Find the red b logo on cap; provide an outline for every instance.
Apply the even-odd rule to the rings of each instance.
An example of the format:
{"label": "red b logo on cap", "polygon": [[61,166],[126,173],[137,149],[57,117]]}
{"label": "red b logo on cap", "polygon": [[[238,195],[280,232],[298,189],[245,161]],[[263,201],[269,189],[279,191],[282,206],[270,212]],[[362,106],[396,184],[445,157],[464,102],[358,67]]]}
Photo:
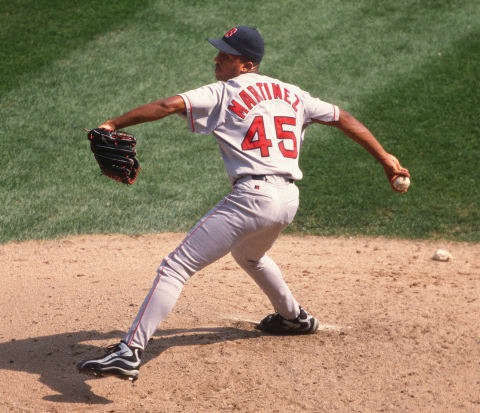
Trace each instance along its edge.
{"label": "red b logo on cap", "polygon": [[235,28],[237,27],[233,28],[224,35],[224,37],[228,38],[230,37],[237,32],[237,28]]}

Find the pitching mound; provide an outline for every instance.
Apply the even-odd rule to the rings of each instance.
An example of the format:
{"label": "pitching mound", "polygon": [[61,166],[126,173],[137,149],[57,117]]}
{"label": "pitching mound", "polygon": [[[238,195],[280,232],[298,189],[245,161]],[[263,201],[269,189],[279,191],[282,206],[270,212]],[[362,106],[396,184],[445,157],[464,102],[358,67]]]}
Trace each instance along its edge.
{"label": "pitching mound", "polygon": [[[75,368],[76,361],[103,353],[101,347],[117,342],[128,328],[151,285],[160,262],[184,237],[180,234],[161,234],[137,237],[117,236],[84,236],[46,242],[15,243],[0,246],[0,307],[3,320],[0,327],[1,412],[263,412],[480,412],[480,249],[478,244],[438,242],[416,242],[363,238],[281,237],[270,253],[283,270],[286,279],[299,302],[322,322],[321,329],[314,335],[295,337],[277,337],[259,333],[251,324],[272,311],[265,296],[229,256],[206,268],[190,280],[173,312],[161,326],[146,352],[138,381],[133,384],[113,378],[96,379],[78,374]],[[454,260],[441,262],[430,259],[439,247],[451,252]]]}

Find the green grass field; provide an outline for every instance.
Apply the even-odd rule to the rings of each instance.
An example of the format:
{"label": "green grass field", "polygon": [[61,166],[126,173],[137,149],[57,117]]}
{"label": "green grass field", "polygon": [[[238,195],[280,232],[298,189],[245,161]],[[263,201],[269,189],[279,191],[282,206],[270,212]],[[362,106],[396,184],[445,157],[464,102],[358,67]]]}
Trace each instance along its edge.
{"label": "green grass field", "polygon": [[480,122],[479,118],[480,96],[480,3],[474,0],[372,1],[307,0],[301,3],[290,1],[139,1],[47,0],[1,1],[0,138],[7,155],[6,174],[0,185],[0,242],[57,237],[75,234],[106,233],[135,234],[168,231],[186,231],[230,189],[214,137],[189,134],[186,123],[177,117],[128,129],[139,138],[138,153],[143,168],[136,184],[127,188],[100,175],[82,128],[93,128],[103,121],[149,101],[182,92],[214,81],[213,64],[215,50],[203,39],[220,36],[237,23],[257,26],[266,40],[266,55],[261,68],[264,73],[295,84],[349,111],[368,126],[388,151],[393,152],[412,173],[412,185],[408,193],[402,196],[391,191],[380,167],[363,149],[332,128],[317,126],[308,129],[300,163],[305,176],[301,183],[301,208],[288,231],[324,235],[362,235],[410,238],[444,238],[453,240],[480,242]]}

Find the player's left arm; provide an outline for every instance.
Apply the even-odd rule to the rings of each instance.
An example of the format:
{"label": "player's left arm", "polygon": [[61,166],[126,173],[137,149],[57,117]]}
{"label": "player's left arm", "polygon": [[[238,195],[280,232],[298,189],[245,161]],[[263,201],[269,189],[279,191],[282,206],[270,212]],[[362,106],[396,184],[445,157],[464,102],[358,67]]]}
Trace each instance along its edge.
{"label": "player's left arm", "polygon": [[409,169],[402,167],[397,158],[387,152],[365,125],[355,118],[353,115],[346,111],[340,109],[339,121],[327,122],[311,119],[317,123],[329,126],[333,126],[339,129],[347,136],[362,146],[383,166],[383,167],[390,183],[394,177],[400,175],[410,177]]}

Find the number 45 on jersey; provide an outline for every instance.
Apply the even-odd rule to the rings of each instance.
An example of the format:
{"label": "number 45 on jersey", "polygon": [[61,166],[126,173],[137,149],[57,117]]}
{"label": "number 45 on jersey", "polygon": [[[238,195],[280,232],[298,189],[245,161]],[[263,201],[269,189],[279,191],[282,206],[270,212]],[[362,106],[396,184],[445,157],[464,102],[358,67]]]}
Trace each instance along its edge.
{"label": "number 45 on jersey", "polygon": [[[242,150],[247,150],[260,149],[261,157],[266,157],[270,156],[269,149],[272,145],[272,141],[266,137],[264,121],[263,116],[256,116],[250,126],[242,142]],[[288,131],[283,129],[284,125],[296,126],[296,118],[284,116],[275,116],[274,120],[276,136],[279,141],[278,146],[284,157],[289,158],[296,159],[298,155],[297,144],[297,140],[293,131]],[[284,139],[292,140],[293,145],[293,149],[285,149]],[[257,138],[255,141],[254,139],[257,134]]]}

